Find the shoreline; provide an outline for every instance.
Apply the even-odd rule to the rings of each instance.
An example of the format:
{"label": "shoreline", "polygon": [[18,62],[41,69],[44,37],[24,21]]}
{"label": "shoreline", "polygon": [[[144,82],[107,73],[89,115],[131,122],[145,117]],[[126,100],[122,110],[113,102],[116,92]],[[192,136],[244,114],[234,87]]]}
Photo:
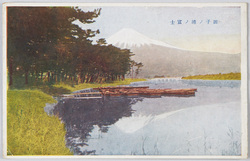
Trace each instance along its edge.
{"label": "shoreline", "polygon": [[[12,89],[8,88],[7,93],[7,124],[8,122],[7,131],[8,131],[7,136],[8,143],[7,146],[8,147],[7,156],[29,155],[73,155],[69,148],[66,145],[65,137],[66,131],[65,126],[57,116],[51,116],[47,114],[45,110],[46,104],[58,102],[54,97],[65,92],[72,92],[76,90],[83,89],[87,87],[113,86],[130,84],[132,82],[141,81],[146,79],[127,79],[123,81],[116,81],[111,83],[97,84],[80,84],[74,87],[74,88],[69,85],[62,83],[51,86],[46,85],[40,86],[27,87],[23,89]],[[58,141],[55,145],[55,140],[56,138]],[[52,147],[51,151],[49,147]]]}

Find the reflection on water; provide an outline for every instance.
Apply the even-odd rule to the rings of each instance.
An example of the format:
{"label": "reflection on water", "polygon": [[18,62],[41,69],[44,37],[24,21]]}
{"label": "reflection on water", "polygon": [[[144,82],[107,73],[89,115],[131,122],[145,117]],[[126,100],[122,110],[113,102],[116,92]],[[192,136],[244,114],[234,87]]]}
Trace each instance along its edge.
{"label": "reflection on water", "polygon": [[54,109],[54,112],[65,124],[67,132],[66,136],[67,146],[71,148],[76,155],[85,155],[89,154],[102,155],[240,155],[241,146],[240,137],[241,126],[240,115],[240,81],[211,81],[170,79],[157,79],[149,81],[132,83],[131,86],[146,85],[152,88],[198,88],[195,97],[160,97],[156,98],[134,97],[107,97],[99,99],[69,99],[61,100]]}
{"label": "reflection on water", "polygon": [[106,97],[102,99],[91,99],[77,100],[73,99],[61,100],[57,105],[54,110],[54,112],[65,124],[67,132],[66,137],[67,141],[67,145],[71,147],[74,152],[78,154],[90,154],[95,152],[93,151],[85,151],[83,152],[79,151],[79,146],[87,145],[85,142],[87,137],[94,127],[94,124],[100,128],[101,132],[106,133],[108,130],[108,126],[113,124],[117,122],[120,118],[125,117],[129,117],[132,115],[133,111],[131,107],[134,104],[139,101],[142,101],[142,98],[114,97]]}

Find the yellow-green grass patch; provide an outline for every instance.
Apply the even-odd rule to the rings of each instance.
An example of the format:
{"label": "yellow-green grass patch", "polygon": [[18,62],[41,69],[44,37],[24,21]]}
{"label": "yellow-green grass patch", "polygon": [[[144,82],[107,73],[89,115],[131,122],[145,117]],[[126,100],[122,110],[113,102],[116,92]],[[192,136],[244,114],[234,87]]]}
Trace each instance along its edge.
{"label": "yellow-green grass patch", "polygon": [[58,117],[54,116],[50,116],[45,113],[44,109],[45,103],[55,103],[56,101],[49,95],[43,93],[43,92],[35,90],[9,90],[7,94],[7,147],[8,155],[69,155],[73,153],[65,146],[65,132],[64,124],[60,121]]}
{"label": "yellow-green grass patch", "polygon": [[184,77],[181,79],[195,79],[210,80],[241,80],[241,73],[231,73],[223,74],[219,73],[221,74],[214,74],[200,75],[190,76]]}

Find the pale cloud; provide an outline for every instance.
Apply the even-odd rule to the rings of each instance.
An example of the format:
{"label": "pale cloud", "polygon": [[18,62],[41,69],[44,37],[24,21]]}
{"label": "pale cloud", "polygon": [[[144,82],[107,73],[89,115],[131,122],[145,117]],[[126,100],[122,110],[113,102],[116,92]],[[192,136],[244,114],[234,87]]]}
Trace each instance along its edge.
{"label": "pale cloud", "polygon": [[[154,7],[150,6],[145,7],[131,6],[130,7],[126,6],[97,6],[95,7],[80,7],[84,10],[92,10],[95,8],[102,8],[101,15],[97,18],[95,23],[87,25],[80,24],[82,28],[86,28],[99,29],[101,33],[97,35],[94,41],[100,38],[108,38],[123,28],[131,28],[152,39],[163,41],[172,45],[176,45],[176,47],[185,48],[191,50],[228,53],[240,53],[240,35],[241,31],[240,14],[240,7],[227,7],[223,6],[217,7],[174,7],[158,6]],[[182,24],[177,24],[177,20],[182,20]],[[192,20],[196,20],[196,24],[192,24]],[[218,24],[213,24],[214,20],[218,21]],[[171,24],[171,21],[175,21],[175,24]]]}

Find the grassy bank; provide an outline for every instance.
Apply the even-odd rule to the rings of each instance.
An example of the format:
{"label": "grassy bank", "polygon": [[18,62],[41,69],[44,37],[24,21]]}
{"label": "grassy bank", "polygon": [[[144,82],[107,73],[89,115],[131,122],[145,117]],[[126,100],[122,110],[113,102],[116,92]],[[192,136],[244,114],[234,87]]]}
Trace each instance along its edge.
{"label": "grassy bank", "polygon": [[64,126],[56,116],[48,116],[44,111],[45,103],[52,103],[56,102],[52,97],[52,95],[57,95],[74,91],[86,88],[90,88],[103,86],[113,86],[129,84],[136,81],[144,81],[144,79],[127,79],[123,81],[117,81],[109,83],[99,84],[84,84],[74,85],[65,83],[49,84],[39,83],[41,84],[34,84],[30,83],[29,85],[22,86],[19,84],[13,86],[8,90],[7,97],[7,145],[8,155],[71,155],[72,153],[65,145],[65,134],[66,132]]}
{"label": "grassy bank", "polygon": [[181,79],[195,79],[210,80],[241,80],[241,73],[229,73],[225,74],[211,74],[203,75],[199,75],[184,77]]}
{"label": "grassy bank", "polygon": [[25,90],[14,90],[12,91],[8,91],[7,106],[7,145],[8,155],[67,155],[72,154],[69,149],[65,145],[65,131],[64,126],[56,116],[49,116],[45,113],[43,108],[45,105],[45,103],[52,103],[56,101],[50,96],[39,91]]}

